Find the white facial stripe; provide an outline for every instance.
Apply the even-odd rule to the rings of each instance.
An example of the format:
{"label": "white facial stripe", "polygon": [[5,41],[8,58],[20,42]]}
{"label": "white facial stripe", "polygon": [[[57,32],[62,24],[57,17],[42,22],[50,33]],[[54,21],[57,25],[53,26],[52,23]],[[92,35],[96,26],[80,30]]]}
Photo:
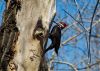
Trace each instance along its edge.
{"label": "white facial stripe", "polygon": [[65,25],[61,24],[60,23],[61,27],[65,27],[63,26]]}

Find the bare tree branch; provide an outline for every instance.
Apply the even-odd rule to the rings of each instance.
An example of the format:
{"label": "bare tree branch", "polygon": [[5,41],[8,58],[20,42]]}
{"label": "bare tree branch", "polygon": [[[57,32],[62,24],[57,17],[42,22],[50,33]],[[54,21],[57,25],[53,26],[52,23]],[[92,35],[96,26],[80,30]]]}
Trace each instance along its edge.
{"label": "bare tree branch", "polygon": [[77,70],[81,70],[85,69],[90,68],[98,64],[100,64],[100,61],[98,61],[95,63],[82,68],[77,68]]}
{"label": "bare tree branch", "polygon": [[91,42],[91,36],[92,28],[93,20],[97,9],[98,3],[99,5],[99,0],[97,0],[96,6],[95,6],[93,14],[90,25],[89,36],[89,43],[88,48],[89,46],[88,51],[88,56],[90,59],[89,63],[90,62],[91,64],[91,49],[90,51],[91,44],[90,40]]}
{"label": "bare tree branch", "polygon": [[[70,41],[74,39],[78,36],[84,32],[83,30],[81,33],[75,35],[61,43],[61,45],[64,45]],[[100,20],[98,21],[92,25],[92,27],[99,23],[100,21]],[[90,29],[91,28],[87,28],[88,33]]]}
{"label": "bare tree branch", "polygon": [[75,19],[72,15],[63,9],[63,11],[69,15],[71,17],[78,23],[87,31],[83,25],[81,24],[80,23],[80,22]]}
{"label": "bare tree branch", "polygon": [[65,64],[71,67],[74,71],[78,71],[76,67],[72,64],[68,62],[60,61],[56,61],[52,63],[54,63]]}

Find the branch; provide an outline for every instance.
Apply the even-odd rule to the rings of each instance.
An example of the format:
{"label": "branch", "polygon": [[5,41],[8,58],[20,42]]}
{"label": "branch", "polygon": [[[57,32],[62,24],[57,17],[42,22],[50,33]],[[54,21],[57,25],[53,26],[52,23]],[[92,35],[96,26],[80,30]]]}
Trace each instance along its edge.
{"label": "branch", "polygon": [[57,61],[52,63],[55,63],[66,64],[71,67],[74,71],[78,71],[76,67],[72,64],[67,62]]}
{"label": "branch", "polygon": [[90,68],[100,63],[100,61],[98,61],[95,63],[82,68],[77,68],[77,70],[81,70],[85,69]]}
{"label": "branch", "polygon": [[[81,12],[83,14],[85,10],[88,6],[89,4],[89,0],[82,9]],[[62,33],[63,35],[65,31],[69,28],[73,26],[73,24],[71,25],[66,28],[65,29]],[[80,18],[78,17],[80,16],[76,16],[76,19]],[[66,18],[67,16],[62,19],[62,20]]]}
{"label": "branch", "polygon": [[[78,9],[79,14],[82,25],[84,26],[82,17],[78,4],[76,0],[74,0],[75,4]],[[85,30],[85,36],[87,49],[89,48],[88,45],[88,40],[87,35]]]}
{"label": "branch", "polygon": [[89,43],[88,48],[89,46],[88,51],[88,57],[90,57],[90,63],[91,61],[91,54],[90,49],[91,45],[90,47],[91,36],[92,28],[93,21],[96,11],[97,7],[99,3],[99,0],[98,0],[95,7],[91,21],[90,25],[89,38]]}
{"label": "branch", "polygon": [[[81,33],[74,35],[76,36],[73,36],[70,38],[61,43],[61,45],[63,45],[67,43],[75,38],[83,33],[85,31],[79,32]],[[98,21],[92,25],[92,27],[99,23],[100,23],[100,20]],[[91,28],[87,28],[88,33],[90,29]]]}
{"label": "branch", "polygon": [[80,23],[80,22],[75,19],[72,15],[63,9],[63,11],[69,15],[71,17],[78,23],[87,31],[83,25],[81,24]]}

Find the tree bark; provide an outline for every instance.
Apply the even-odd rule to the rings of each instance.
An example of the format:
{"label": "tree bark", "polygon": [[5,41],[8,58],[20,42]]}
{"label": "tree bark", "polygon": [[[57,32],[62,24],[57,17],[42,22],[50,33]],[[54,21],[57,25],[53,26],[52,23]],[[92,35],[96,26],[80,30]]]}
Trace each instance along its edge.
{"label": "tree bark", "polygon": [[[15,47],[12,49],[14,53],[13,57],[9,62],[7,66],[7,71],[39,71],[40,63],[42,59],[43,49],[44,40],[48,37],[45,36],[48,34],[49,24],[55,12],[55,0],[18,0],[20,1],[16,0],[16,1],[20,2],[20,10],[17,11],[15,16],[16,24],[17,29],[18,27],[18,32],[13,34],[17,35],[13,38],[17,41],[11,45]],[[11,5],[7,5],[7,6],[6,10],[7,9],[11,8],[9,6]],[[9,4],[11,4],[10,2]],[[17,3],[16,5],[18,5]]]}

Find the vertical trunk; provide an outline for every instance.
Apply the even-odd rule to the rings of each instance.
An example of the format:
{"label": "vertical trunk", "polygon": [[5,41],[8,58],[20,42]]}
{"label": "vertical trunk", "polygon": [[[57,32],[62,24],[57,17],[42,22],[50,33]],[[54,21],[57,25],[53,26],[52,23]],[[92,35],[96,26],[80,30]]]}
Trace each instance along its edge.
{"label": "vertical trunk", "polygon": [[[37,71],[39,70],[40,62],[42,58],[43,48],[43,42],[44,42],[43,40],[47,38],[45,37],[47,33],[49,25],[49,23],[51,20],[55,12],[55,1],[53,0],[20,0],[16,0],[16,5],[19,5],[18,3],[20,2],[20,9],[18,11],[16,10],[15,21],[16,19],[16,27],[18,28],[18,32],[14,34],[16,35],[15,36],[14,38],[16,41],[17,42],[11,45],[15,47],[12,49],[14,53],[13,57],[9,62],[9,64],[7,64],[7,71]],[[7,9],[11,8],[10,7],[10,5],[7,5]],[[14,6],[16,9],[19,8],[19,6],[16,7]],[[9,4],[11,4],[10,2]],[[9,0],[8,1],[9,3]],[[16,39],[17,38],[19,39]]]}

